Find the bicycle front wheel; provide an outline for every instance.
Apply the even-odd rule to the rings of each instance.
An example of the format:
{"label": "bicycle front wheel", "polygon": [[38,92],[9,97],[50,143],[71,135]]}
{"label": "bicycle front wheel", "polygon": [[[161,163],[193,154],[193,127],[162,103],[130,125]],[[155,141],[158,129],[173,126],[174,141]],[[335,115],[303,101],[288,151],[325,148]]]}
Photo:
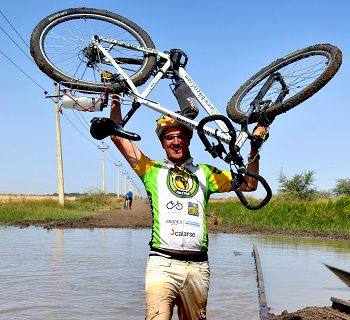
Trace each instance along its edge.
{"label": "bicycle front wheel", "polygon": [[[336,47],[329,44],[318,44],[295,52],[275,61],[260,71],[243,84],[233,96],[227,106],[227,113],[229,118],[235,122],[240,124],[246,118],[247,112],[250,108],[252,103],[270,75],[278,72],[283,79],[289,91],[282,101],[277,101],[282,89],[281,84],[275,81],[262,98],[272,102],[265,110],[265,115],[274,117],[287,111],[296,106],[310,97],[328,83],[338,70],[342,62],[342,52]],[[259,121],[259,113],[253,113],[249,118],[249,123],[253,123]]]}
{"label": "bicycle front wheel", "polygon": [[[111,64],[92,44],[92,40],[95,35],[110,39],[123,41],[138,46],[148,48],[155,48],[154,44],[149,35],[141,28],[130,20],[109,11],[89,8],[74,8],[57,12],[45,18],[36,26],[31,35],[30,50],[35,61],[39,68],[52,79],[70,88],[86,91],[103,92],[111,80],[110,76],[116,72]],[[136,86],[143,85],[151,75],[156,62],[156,56],[146,53],[108,43],[101,43],[114,59],[124,70]],[[116,90],[122,88],[117,85]]]}

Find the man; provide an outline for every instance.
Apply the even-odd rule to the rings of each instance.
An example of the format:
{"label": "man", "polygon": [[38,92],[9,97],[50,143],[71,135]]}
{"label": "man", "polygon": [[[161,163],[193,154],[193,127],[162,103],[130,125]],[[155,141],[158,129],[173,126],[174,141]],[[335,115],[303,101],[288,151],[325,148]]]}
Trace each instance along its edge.
{"label": "man", "polygon": [[[125,203],[124,208],[127,209],[125,208],[131,209],[132,205],[133,198],[133,194],[130,188],[127,193],[125,195]],[[128,205],[126,205],[126,201],[128,201]]]}
{"label": "man", "polygon": [[[168,117],[163,117],[157,121],[156,132],[167,157],[163,163],[151,160],[141,152],[137,146],[129,140],[112,135],[112,140],[117,147],[143,182],[148,195],[153,218],[151,247],[147,265],[145,280],[146,290],[146,320],[170,320],[173,313],[173,306],[177,305],[180,320],[206,319],[206,310],[210,273],[207,252],[208,240],[204,210],[210,195],[216,192],[231,192],[230,173],[205,164],[193,165],[189,149],[192,131]],[[252,172],[257,173],[259,168],[257,149],[251,148],[250,157],[251,161],[248,168]],[[119,101],[113,101],[111,108],[111,118],[118,123],[121,119]],[[251,191],[257,189],[257,181],[246,177],[246,184],[241,186],[241,191]],[[266,129],[261,126],[256,128],[253,134],[258,135],[266,134]]]}

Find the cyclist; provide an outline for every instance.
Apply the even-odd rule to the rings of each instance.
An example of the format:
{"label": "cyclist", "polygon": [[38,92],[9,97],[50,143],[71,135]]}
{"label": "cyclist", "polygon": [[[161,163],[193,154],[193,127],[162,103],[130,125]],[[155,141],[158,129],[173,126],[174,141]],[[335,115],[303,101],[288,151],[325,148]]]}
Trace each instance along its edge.
{"label": "cyclist", "polygon": [[[146,319],[163,320],[171,320],[174,304],[178,307],[179,319],[206,319],[206,310],[210,273],[207,254],[208,238],[204,210],[210,194],[217,192],[227,192],[232,190],[230,173],[205,164],[194,165],[189,150],[192,131],[168,117],[163,117],[157,121],[156,133],[166,154],[165,162],[158,162],[150,159],[140,151],[138,147],[130,140],[114,136],[110,137],[114,143],[143,182],[149,198],[153,217],[152,234],[149,257],[147,263],[145,280],[146,300]],[[259,156],[255,147],[251,147],[248,170],[254,173],[258,173],[259,165]],[[120,106],[119,101],[113,100],[111,108],[111,118],[117,123],[121,121]],[[239,188],[243,191],[251,191],[257,189],[257,181],[245,176],[245,183]],[[252,134],[263,136],[268,132],[263,126],[257,126]],[[180,204],[175,206],[169,204],[175,204]]]}
{"label": "cyclist", "polygon": [[[125,206],[123,207],[130,209],[131,209],[132,205],[133,198],[133,194],[130,188],[126,194],[125,193]],[[127,206],[126,204],[127,202],[128,204]]]}

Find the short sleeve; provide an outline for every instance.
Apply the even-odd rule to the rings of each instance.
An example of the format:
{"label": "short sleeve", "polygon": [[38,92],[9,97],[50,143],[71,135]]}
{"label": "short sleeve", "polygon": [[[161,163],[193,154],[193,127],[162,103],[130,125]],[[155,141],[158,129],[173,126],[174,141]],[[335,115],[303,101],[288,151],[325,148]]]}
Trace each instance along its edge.
{"label": "short sleeve", "polygon": [[133,168],[133,169],[138,176],[141,177],[142,177],[150,171],[155,165],[155,161],[151,160],[146,156],[142,153],[141,154],[141,158],[139,162]]}
{"label": "short sleeve", "polygon": [[208,165],[204,165],[204,168],[206,173],[209,193],[220,193],[232,191],[231,184],[232,177],[230,171],[220,170],[213,166]]}

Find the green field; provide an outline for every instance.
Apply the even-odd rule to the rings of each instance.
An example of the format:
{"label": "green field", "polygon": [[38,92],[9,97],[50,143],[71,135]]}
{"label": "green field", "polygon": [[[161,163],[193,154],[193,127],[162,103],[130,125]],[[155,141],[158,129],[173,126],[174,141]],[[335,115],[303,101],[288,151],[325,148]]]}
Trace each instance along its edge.
{"label": "green field", "polygon": [[298,201],[286,200],[274,197],[267,206],[260,210],[256,211],[251,211],[246,209],[237,201],[213,201],[208,203],[207,213],[211,214],[218,217],[221,224],[238,227],[259,227],[275,229],[281,231],[285,230],[292,231],[334,232],[350,233],[350,196],[340,198],[311,201]]}
{"label": "green field", "polygon": [[99,212],[117,207],[116,199],[117,198],[102,194],[96,194],[92,195],[80,196],[73,200],[66,200],[64,208],[60,206],[57,200],[49,199],[31,200],[33,199],[16,199],[16,198],[6,201],[0,203],[0,224],[10,224],[18,222],[38,222],[42,221],[67,219],[80,218],[93,215]]}

